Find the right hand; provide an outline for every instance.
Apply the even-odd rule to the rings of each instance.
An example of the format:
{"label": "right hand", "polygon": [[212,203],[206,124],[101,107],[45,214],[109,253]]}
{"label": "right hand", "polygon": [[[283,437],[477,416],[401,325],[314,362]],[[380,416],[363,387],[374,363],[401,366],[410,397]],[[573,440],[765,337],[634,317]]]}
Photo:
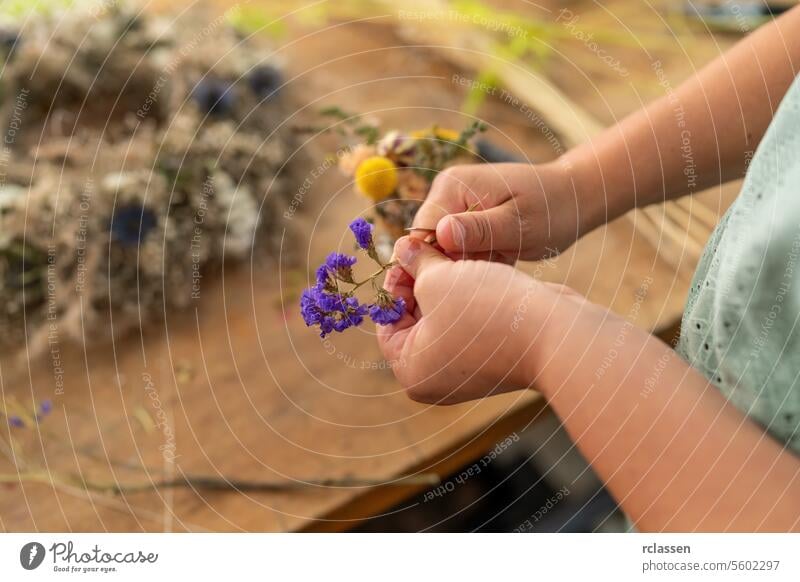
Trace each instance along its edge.
{"label": "right hand", "polygon": [[[590,214],[584,204],[579,204],[579,197],[568,165],[556,162],[540,165],[512,164],[476,164],[449,167],[436,177],[427,198],[415,217],[414,227],[436,228],[436,240],[449,256],[471,258],[495,258],[509,263],[517,259],[537,260],[558,254],[570,246],[575,240],[593,227]],[[423,239],[425,232],[415,232],[412,236]],[[466,211],[477,204],[473,211]]]}
{"label": "right hand", "polygon": [[[584,349],[585,343],[595,336],[596,327],[611,318],[606,310],[593,305],[573,290],[563,286],[539,281],[510,266],[486,261],[450,260],[433,246],[403,236],[395,245],[395,257],[399,264],[388,272],[383,285],[393,296],[405,299],[406,311],[398,322],[377,328],[378,341],[386,359],[394,364],[391,369],[411,399],[426,403],[453,404],[511,390],[532,387],[561,386],[564,375],[550,379],[553,374],[570,370],[570,358]],[[580,338],[573,345],[578,351],[560,349],[557,360],[555,351],[567,336]]]}

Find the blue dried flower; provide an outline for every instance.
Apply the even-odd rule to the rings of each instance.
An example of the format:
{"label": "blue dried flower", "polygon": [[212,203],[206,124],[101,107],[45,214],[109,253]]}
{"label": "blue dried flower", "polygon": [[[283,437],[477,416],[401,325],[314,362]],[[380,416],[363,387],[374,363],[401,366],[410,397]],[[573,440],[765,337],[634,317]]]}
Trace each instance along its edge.
{"label": "blue dried flower", "polygon": [[46,415],[50,413],[52,410],[52,401],[49,399],[45,399],[47,400],[42,401],[39,407],[39,411],[42,415]]}
{"label": "blue dried flower", "polygon": [[232,115],[236,101],[236,96],[234,87],[224,80],[213,78],[206,78],[199,81],[191,93],[192,98],[202,113],[218,117]]}
{"label": "blue dried flower", "polygon": [[[395,299],[385,290],[377,287],[375,279],[394,263],[384,264],[379,258],[373,241],[373,226],[363,218],[358,218],[349,225],[359,245],[381,268],[365,280],[358,282],[354,281],[352,268],[357,261],[355,257],[335,252],[331,253],[316,271],[316,282],[314,286],[304,290],[300,300],[301,314],[307,326],[319,326],[321,338],[334,331],[341,332],[351,327],[361,325],[366,315],[370,316],[374,322],[380,325],[386,325],[399,321],[406,309],[403,299]],[[354,295],[357,289],[370,282],[377,291],[376,302],[371,305],[362,305]],[[343,292],[339,283],[350,283],[350,289]]]}
{"label": "blue dried flower", "polygon": [[279,90],[283,82],[283,77],[280,71],[274,67],[269,65],[260,65],[255,67],[247,76],[247,81],[254,94],[260,99],[267,100],[273,97]]}
{"label": "blue dried flower", "polygon": [[144,206],[137,204],[127,204],[117,209],[112,216],[110,226],[111,238],[125,246],[137,246],[157,224],[157,218],[153,210]]}
{"label": "blue dried flower", "polygon": [[396,322],[400,320],[405,312],[406,308],[405,301],[401,298],[394,298],[385,291],[379,292],[377,302],[369,307],[369,314],[371,319],[378,325],[388,325]]}
{"label": "blue dried flower", "polygon": [[[334,252],[329,254],[323,266],[336,278],[344,282],[353,283],[353,278],[352,267],[357,261],[356,257]],[[318,268],[317,275],[318,284],[320,281],[320,271]],[[332,287],[336,289],[335,282]]]}
{"label": "blue dried flower", "polygon": [[8,421],[11,426],[13,427],[20,428],[24,428],[25,424],[21,417],[17,416],[18,415],[14,415],[9,417],[8,416]]}
{"label": "blue dried flower", "polygon": [[301,307],[301,314],[307,326],[311,326],[319,324],[322,318],[322,313],[317,303],[317,297],[321,290],[315,287],[312,287],[304,290],[301,295],[300,305]]}
{"label": "blue dried flower", "polygon": [[373,233],[373,225],[366,221],[362,216],[350,223],[349,227],[355,236],[357,244],[361,249],[368,250],[374,248]]}
{"label": "blue dried flower", "polygon": [[360,325],[367,312],[367,307],[360,304],[356,298],[335,293],[330,293],[318,287],[314,287],[304,290],[301,296],[301,313],[307,326],[311,327],[316,325],[320,326],[320,336],[324,337],[333,331],[341,332],[351,327]]}
{"label": "blue dried flower", "polygon": [[327,265],[323,264],[316,271],[316,287],[323,290],[334,291],[336,290],[336,285],[331,276],[331,274],[327,267]]}

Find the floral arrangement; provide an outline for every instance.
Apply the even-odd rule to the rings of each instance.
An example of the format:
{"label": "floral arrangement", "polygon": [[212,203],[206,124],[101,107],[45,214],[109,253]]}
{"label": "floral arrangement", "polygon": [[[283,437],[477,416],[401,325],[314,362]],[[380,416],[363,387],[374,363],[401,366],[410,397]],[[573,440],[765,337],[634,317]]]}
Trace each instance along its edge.
{"label": "floral arrangement", "polygon": [[[399,320],[405,312],[405,301],[401,298],[394,299],[383,287],[378,285],[377,278],[395,264],[381,262],[376,250],[373,234],[373,225],[360,216],[349,225],[358,246],[379,266],[378,270],[362,281],[355,281],[353,267],[357,261],[356,257],[334,252],[329,255],[326,260],[316,271],[316,284],[302,292],[301,299],[301,313],[307,326],[319,326],[321,338],[334,331],[341,332],[351,327],[359,326],[367,314],[377,325],[388,325]],[[374,293],[372,301],[367,304],[360,303],[354,292],[368,284],[371,284]],[[350,289],[344,290],[345,285]]]}
{"label": "floral arrangement", "polygon": [[[427,195],[435,176],[450,165],[485,161],[483,144],[475,137],[486,129],[481,122],[472,123],[460,132],[435,126],[405,134],[395,130],[382,135],[376,125],[334,107],[324,110],[322,114],[337,119],[336,132],[346,137],[364,139],[340,158],[339,166],[342,172],[353,178],[356,191],[373,202],[371,222],[359,217],[349,225],[357,244],[380,268],[365,280],[356,283],[352,270],[357,258],[339,253],[331,253],[316,272],[316,284],[302,292],[300,303],[301,314],[308,327],[319,327],[321,337],[360,325],[367,314],[378,325],[386,325],[399,321],[406,309],[402,298],[394,299],[376,280],[393,264],[382,259],[390,254],[393,243],[410,227],[415,214]],[[370,303],[363,304],[355,297],[355,291],[370,283],[375,295]],[[373,223],[381,225],[383,232],[379,243]]]}
{"label": "floral arrangement", "polygon": [[0,199],[0,327],[6,331],[0,339],[0,350],[26,347],[30,353],[46,351],[52,335],[79,341],[108,339],[125,333],[171,309],[183,307],[198,299],[201,281],[223,263],[247,261],[254,249],[277,250],[280,210],[293,193],[291,171],[286,162],[294,148],[294,133],[280,129],[287,107],[280,68],[243,43],[233,28],[221,26],[197,36],[207,19],[199,13],[184,15],[181,26],[171,26],[169,20],[114,6],[90,19],[75,10],[58,19],[35,18],[13,33],[13,51],[0,44],[0,58],[4,63],[0,117],[5,128]]}
{"label": "floral arrangement", "polygon": [[381,136],[376,126],[363,124],[358,116],[346,116],[334,108],[326,113],[341,116],[343,123],[349,125],[356,136],[367,135],[366,142],[355,145],[340,159],[339,168],[346,175],[353,178],[356,191],[373,202],[374,219],[392,239],[398,238],[409,227],[417,210],[426,197],[435,176],[450,165],[482,162],[482,143],[475,137],[487,128],[481,122],[474,122],[460,132],[435,126],[405,134],[395,130]]}

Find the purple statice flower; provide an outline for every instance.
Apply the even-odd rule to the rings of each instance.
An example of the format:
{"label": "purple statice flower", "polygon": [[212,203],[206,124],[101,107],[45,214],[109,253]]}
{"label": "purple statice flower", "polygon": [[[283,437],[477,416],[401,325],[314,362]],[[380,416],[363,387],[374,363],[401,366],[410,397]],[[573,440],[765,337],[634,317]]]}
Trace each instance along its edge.
{"label": "purple statice flower", "polygon": [[373,235],[373,225],[367,221],[362,217],[360,217],[351,222],[349,226],[355,237],[358,245],[361,249],[368,250],[374,248]]}
{"label": "purple statice flower", "polygon": [[[335,278],[345,282],[353,282],[353,278],[352,267],[357,261],[356,257],[339,253],[333,252],[328,255],[325,262],[317,272],[317,282],[320,283],[320,272],[323,267]],[[333,281],[331,286],[334,290],[337,287]]]}
{"label": "purple statice flower", "polygon": [[367,306],[361,305],[355,297],[342,295],[337,293],[330,293],[320,287],[316,286],[304,290],[301,296],[301,313],[307,326],[319,326],[320,334],[323,338],[333,331],[342,332],[350,327],[361,325],[368,310]]}
{"label": "purple statice flower", "polygon": [[24,428],[25,424],[22,418],[16,415],[11,415],[13,416],[8,417],[8,421],[10,425],[10,426],[18,428]]}
{"label": "purple statice flower", "polygon": [[325,264],[323,264],[316,270],[316,288],[329,291],[336,291],[336,283],[332,278],[330,272]]}
{"label": "purple statice flower", "polygon": [[369,307],[369,316],[377,325],[388,325],[396,322],[402,318],[406,308],[405,301],[401,298],[394,298],[384,290],[379,292],[376,303]]}
{"label": "purple statice flower", "polygon": [[321,321],[323,316],[317,302],[317,298],[322,292],[318,287],[312,287],[306,289],[302,292],[300,302],[301,314],[307,326],[313,326],[319,324]]}

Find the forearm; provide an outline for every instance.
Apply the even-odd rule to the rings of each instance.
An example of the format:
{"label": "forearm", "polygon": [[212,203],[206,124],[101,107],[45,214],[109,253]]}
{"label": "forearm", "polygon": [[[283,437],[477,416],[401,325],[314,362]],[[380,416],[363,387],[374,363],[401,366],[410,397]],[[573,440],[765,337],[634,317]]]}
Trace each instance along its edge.
{"label": "forearm", "polygon": [[535,382],[582,452],[627,513],[642,531],[693,530],[787,531],[800,529],[800,459],[782,448],[757,425],[746,418],[697,372],[662,342],[614,316],[604,322],[594,311],[588,316],[573,310],[575,317],[566,316],[563,308],[552,309],[560,323],[551,329],[547,361],[536,362]]}
{"label": "forearm", "polygon": [[[566,153],[559,162],[568,167],[585,207],[591,209],[586,215],[591,224],[587,230],[630,209],[701,190],[742,176],[750,156],[765,132],[777,107],[800,66],[800,6],[775,21],[762,27],[672,91],[666,79],[660,79],[667,94],[646,108],[635,113],[589,142]],[[658,76],[659,68],[654,66],[654,75]]]}

